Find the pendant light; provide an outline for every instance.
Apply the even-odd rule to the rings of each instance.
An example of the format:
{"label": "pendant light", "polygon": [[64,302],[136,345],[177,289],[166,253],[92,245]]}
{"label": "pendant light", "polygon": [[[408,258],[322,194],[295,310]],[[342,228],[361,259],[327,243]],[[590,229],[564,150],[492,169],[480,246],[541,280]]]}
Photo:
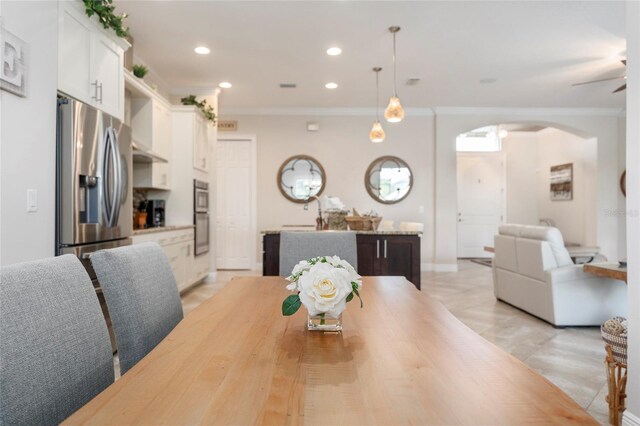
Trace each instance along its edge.
{"label": "pendant light", "polygon": [[396,86],[396,34],[401,28],[397,26],[393,26],[388,29],[393,35],[393,75],[393,82],[394,92],[385,111],[384,115],[386,120],[391,123],[396,123],[401,121],[404,117],[404,110],[397,95]]}
{"label": "pendant light", "polygon": [[376,74],[376,119],[373,124],[372,128],[369,134],[370,141],[375,143],[379,143],[383,141],[385,137],[385,133],[383,129],[379,120],[378,106],[379,104],[379,72],[383,69],[379,67],[376,67],[372,69]]}

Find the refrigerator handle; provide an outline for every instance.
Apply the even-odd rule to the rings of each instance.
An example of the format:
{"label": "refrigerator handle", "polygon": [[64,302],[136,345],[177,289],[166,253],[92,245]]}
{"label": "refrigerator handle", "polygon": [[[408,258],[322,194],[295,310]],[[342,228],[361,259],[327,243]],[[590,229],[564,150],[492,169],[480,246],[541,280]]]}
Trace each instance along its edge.
{"label": "refrigerator handle", "polygon": [[[117,217],[118,199],[120,196],[120,190],[119,171],[120,157],[114,142],[113,133],[113,127],[108,127],[105,131],[104,135],[105,141],[105,156],[104,167],[105,173],[103,173],[105,196],[105,203],[107,206],[107,224],[110,228],[115,225]],[[113,177],[113,194],[110,200],[109,198],[109,182],[111,177]],[[111,158],[111,167],[109,167],[109,161],[107,161],[110,156]]]}
{"label": "refrigerator handle", "polygon": [[113,178],[114,187],[113,196],[113,200],[111,204],[111,216],[109,226],[113,227],[117,224],[119,215],[121,200],[121,165],[120,152],[119,152],[117,136],[113,127],[110,126],[107,130],[109,134],[109,140],[111,144],[111,149],[113,169],[114,174]]}
{"label": "refrigerator handle", "polygon": [[107,226],[111,226],[112,208],[111,199],[109,196],[109,159],[111,155],[112,146],[110,140],[108,129],[104,132],[104,139],[103,143],[104,149],[103,163],[102,178],[102,183],[103,201],[107,222]]}

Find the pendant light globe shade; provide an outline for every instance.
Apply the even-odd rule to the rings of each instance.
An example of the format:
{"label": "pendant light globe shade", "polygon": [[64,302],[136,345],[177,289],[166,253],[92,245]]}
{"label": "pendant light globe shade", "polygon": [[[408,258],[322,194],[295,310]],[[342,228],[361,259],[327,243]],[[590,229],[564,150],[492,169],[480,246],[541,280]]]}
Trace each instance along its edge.
{"label": "pendant light globe shade", "polygon": [[384,116],[387,121],[391,123],[397,123],[402,121],[405,115],[404,110],[400,102],[400,99],[396,96],[392,96],[387,107],[385,111]]}
{"label": "pendant light globe shade", "polygon": [[369,135],[371,142],[376,143],[380,143],[384,141],[385,137],[385,133],[380,123],[377,119],[373,124],[372,128]]}

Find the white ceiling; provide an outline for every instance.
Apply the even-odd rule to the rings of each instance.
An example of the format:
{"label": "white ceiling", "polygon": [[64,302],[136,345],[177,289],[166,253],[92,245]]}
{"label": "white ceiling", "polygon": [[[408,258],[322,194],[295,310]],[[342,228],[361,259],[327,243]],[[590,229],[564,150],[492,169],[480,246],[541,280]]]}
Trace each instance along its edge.
{"label": "white ceiling", "polygon": [[[620,60],[625,54],[625,3],[621,1],[506,1],[437,2],[367,1],[259,1],[144,1],[116,0],[117,11],[126,11],[135,43],[135,52],[179,94],[215,86],[222,80],[233,82],[233,89],[223,90],[221,101],[228,107],[375,107],[375,76],[370,68],[381,65],[381,106],[392,92],[392,38],[387,28],[393,24],[403,27],[397,37],[398,65],[398,94],[405,107],[462,106],[503,107],[624,107],[625,93],[611,94],[624,81],[620,80],[573,87],[572,83],[625,74]],[[342,56],[330,57],[324,51],[332,45],[343,48]],[[212,50],[209,56],[196,55],[192,49],[204,44]],[[416,87],[404,86],[406,79],[415,77],[422,79]],[[339,88],[333,91],[323,88],[328,81],[338,82]],[[279,83],[297,83],[298,89],[280,89]],[[497,79],[493,84],[480,84],[480,79]]]}

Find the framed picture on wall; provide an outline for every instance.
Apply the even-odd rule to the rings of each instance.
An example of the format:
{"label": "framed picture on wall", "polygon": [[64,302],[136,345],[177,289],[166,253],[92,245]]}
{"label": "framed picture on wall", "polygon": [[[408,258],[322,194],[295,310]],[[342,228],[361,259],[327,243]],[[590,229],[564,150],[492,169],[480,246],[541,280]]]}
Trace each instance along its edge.
{"label": "framed picture on wall", "polygon": [[569,201],[573,199],[573,163],[552,166],[550,170],[550,191],[551,201]]}

